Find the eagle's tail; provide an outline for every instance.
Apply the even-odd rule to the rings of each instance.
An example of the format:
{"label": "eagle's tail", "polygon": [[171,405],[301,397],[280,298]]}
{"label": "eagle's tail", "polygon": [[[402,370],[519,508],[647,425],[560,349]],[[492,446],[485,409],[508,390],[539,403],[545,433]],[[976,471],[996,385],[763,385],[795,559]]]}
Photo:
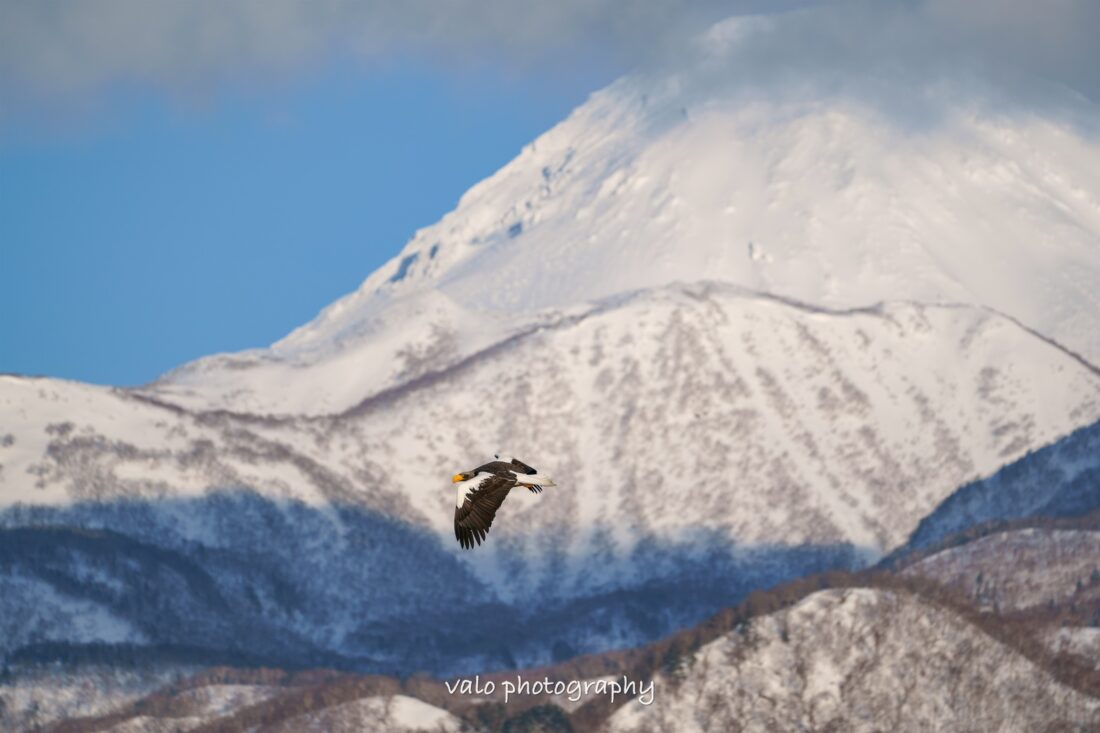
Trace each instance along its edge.
{"label": "eagle's tail", "polygon": [[550,476],[532,474],[530,475],[523,475],[518,477],[516,485],[528,488],[533,493],[539,493],[546,487],[556,486],[556,484]]}

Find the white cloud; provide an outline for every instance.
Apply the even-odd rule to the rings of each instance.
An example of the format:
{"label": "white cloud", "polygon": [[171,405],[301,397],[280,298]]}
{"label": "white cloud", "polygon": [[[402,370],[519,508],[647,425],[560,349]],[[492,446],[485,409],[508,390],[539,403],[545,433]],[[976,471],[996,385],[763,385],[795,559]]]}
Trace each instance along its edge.
{"label": "white cloud", "polygon": [[991,69],[1005,68],[1054,79],[1073,87],[1095,99],[1100,99],[1100,46],[1095,39],[1100,26],[1100,3],[1095,0],[967,0],[927,0],[924,12],[946,41],[957,49],[965,49],[975,58],[981,59]]}
{"label": "white cloud", "polygon": [[424,54],[448,64],[458,59],[498,59],[513,63],[550,63],[582,51],[632,57],[729,13],[758,10],[768,3],[748,0],[694,3],[683,0],[558,0],[554,2],[521,2],[507,0],[199,0],[0,0],[0,78],[10,85],[49,94],[86,90],[116,81],[134,81],[167,86],[201,85],[247,71],[288,71],[335,56],[354,55],[369,61],[394,53]]}
{"label": "white cloud", "polygon": [[248,73],[293,73],[331,58],[356,57],[370,64],[397,54],[419,55],[447,66],[470,59],[550,70],[578,57],[610,59],[623,66],[646,61],[721,17],[748,12],[774,13],[809,4],[820,7],[789,22],[785,31],[762,37],[753,66],[783,68],[800,63],[865,66],[877,59],[908,64],[943,63],[945,59],[969,59],[992,73],[1037,74],[1069,84],[1094,97],[1100,97],[1100,58],[1092,37],[1100,24],[1100,3],[1093,0],[884,0],[853,3],[804,0],[559,0],[555,2],[508,0],[26,0],[0,0],[0,88],[49,97],[96,91],[118,81],[171,89],[202,88]]}

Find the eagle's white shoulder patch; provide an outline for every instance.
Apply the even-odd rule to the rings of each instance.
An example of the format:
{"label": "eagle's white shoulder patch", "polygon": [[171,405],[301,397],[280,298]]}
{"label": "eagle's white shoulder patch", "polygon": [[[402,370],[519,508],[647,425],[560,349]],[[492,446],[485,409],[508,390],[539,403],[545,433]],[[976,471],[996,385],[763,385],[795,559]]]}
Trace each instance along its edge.
{"label": "eagle's white shoulder patch", "polygon": [[455,483],[456,497],[456,507],[461,507],[470,493],[475,489],[487,478],[487,474],[476,474],[473,478],[463,481]]}

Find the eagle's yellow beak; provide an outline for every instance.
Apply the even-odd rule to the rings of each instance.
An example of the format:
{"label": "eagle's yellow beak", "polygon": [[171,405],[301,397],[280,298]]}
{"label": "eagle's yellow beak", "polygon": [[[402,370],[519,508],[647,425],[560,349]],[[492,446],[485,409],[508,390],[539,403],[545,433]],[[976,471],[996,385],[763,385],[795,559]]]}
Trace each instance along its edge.
{"label": "eagle's yellow beak", "polygon": [[452,477],[452,482],[455,483],[465,480],[463,474],[457,474]]}

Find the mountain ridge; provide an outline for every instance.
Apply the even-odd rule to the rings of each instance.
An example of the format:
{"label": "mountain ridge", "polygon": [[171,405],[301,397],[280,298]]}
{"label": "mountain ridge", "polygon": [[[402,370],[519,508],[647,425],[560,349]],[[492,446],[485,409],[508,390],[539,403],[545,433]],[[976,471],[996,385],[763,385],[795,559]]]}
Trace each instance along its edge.
{"label": "mountain ridge", "polygon": [[[448,603],[474,608],[487,604],[514,620],[538,607],[554,634],[497,633],[492,658],[516,665],[645,641],[683,626],[757,588],[827,568],[857,569],[903,542],[930,510],[964,483],[1100,417],[1100,379],[1090,368],[1014,323],[980,308],[892,304],[831,314],[720,285],[676,285],[624,297],[555,328],[539,328],[459,368],[392,395],[384,405],[338,417],[279,419],[151,405],[144,396],[43,380],[0,379],[0,402],[12,417],[13,442],[0,448],[0,524],[9,528],[61,525],[114,531],[184,556],[210,576],[238,619],[268,608],[262,619],[301,639],[304,648],[393,664],[405,653],[414,669],[477,668],[472,650],[424,635],[403,652],[388,642],[409,610],[454,619]],[[452,538],[453,499],[446,477],[483,457],[489,443],[508,446],[557,478],[559,490],[510,499],[486,546],[460,554]],[[38,639],[68,639],[63,620],[74,605],[43,590],[27,598],[43,620]],[[193,604],[168,569],[156,576],[153,595],[195,610],[213,630],[229,628],[199,595]],[[77,579],[85,564],[119,583],[110,553],[88,564],[75,549],[56,558],[53,572]],[[603,621],[586,631],[556,622],[583,606]],[[179,640],[138,613],[134,618],[151,644]],[[17,576],[6,575],[15,600],[29,566],[21,559]]]}
{"label": "mountain ridge", "polygon": [[[107,387],[109,391],[167,409],[179,414],[228,416],[245,421],[252,419],[276,422],[296,420],[321,422],[353,415],[363,411],[370,403],[383,402],[391,395],[440,378],[480,358],[506,349],[512,344],[546,329],[567,327],[631,300],[664,290],[677,290],[684,292],[719,289],[736,296],[774,301],[810,313],[835,316],[863,314],[879,315],[890,306],[925,306],[938,309],[977,309],[1008,321],[1071,358],[1100,377],[1100,368],[1084,356],[1052,338],[1028,326],[1012,316],[993,307],[963,302],[929,302],[909,300],[882,300],[862,306],[831,308],[764,291],[757,291],[734,284],[718,281],[698,281],[691,283],[676,283],[617,294],[586,305],[580,313],[571,314],[555,311],[539,314],[535,321],[514,332],[504,334],[500,339],[435,371],[425,373],[366,396],[341,412],[299,415],[288,413],[261,413],[222,408],[190,407],[145,386],[133,387]],[[49,376],[6,374],[1,376],[22,379],[55,379]]]}

